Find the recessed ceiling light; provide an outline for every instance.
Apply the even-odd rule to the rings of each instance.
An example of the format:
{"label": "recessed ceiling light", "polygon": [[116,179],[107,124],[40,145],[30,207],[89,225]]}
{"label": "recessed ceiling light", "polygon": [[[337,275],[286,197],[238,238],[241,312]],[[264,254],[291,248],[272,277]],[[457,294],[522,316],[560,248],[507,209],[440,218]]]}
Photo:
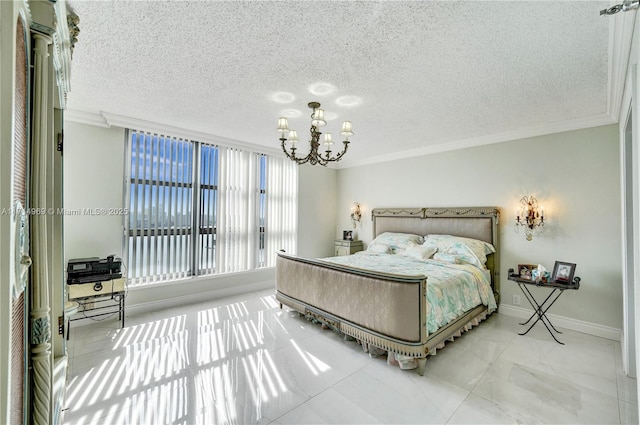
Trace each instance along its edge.
{"label": "recessed ceiling light", "polygon": [[325,118],[325,120],[330,121],[334,120],[338,118],[338,116],[336,113],[327,111],[325,110],[324,114]]}
{"label": "recessed ceiling light", "polygon": [[361,105],[363,102],[361,97],[355,96],[345,95],[347,96],[342,96],[336,99],[335,103],[339,106],[346,107],[355,107]]}
{"label": "recessed ceiling light", "polygon": [[322,82],[318,82],[310,85],[308,89],[310,93],[319,96],[325,96],[331,94],[336,91],[336,87],[330,83]]}
{"label": "recessed ceiling light", "polygon": [[296,109],[285,109],[280,111],[280,116],[286,117],[289,118],[294,118],[299,117],[303,114],[300,110]]}
{"label": "recessed ceiling light", "polygon": [[292,93],[282,91],[284,92],[276,92],[271,95],[271,99],[275,102],[280,103],[290,103],[294,101],[296,96]]}

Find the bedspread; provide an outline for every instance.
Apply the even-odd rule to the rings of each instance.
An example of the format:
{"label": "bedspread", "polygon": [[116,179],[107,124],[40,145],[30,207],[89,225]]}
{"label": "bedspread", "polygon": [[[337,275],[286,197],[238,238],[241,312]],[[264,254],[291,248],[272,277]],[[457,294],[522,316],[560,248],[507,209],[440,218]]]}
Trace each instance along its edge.
{"label": "bedspread", "polygon": [[484,272],[475,266],[464,264],[452,264],[431,260],[419,260],[409,257],[400,255],[375,253],[364,251],[353,255],[323,258],[323,261],[344,265],[356,268],[400,275],[422,275],[427,276],[427,301],[429,305],[426,323],[428,333],[433,333],[439,328],[458,318],[463,313],[482,303],[488,307],[490,312],[494,311],[497,307],[491,286]]}

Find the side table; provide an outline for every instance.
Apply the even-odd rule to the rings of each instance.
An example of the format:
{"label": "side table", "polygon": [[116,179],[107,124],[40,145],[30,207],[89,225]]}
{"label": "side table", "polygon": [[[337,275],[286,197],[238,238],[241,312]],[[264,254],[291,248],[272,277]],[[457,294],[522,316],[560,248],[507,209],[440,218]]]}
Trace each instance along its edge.
{"label": "side table", "polygon": [[74,319],[69,318],[66,338],[69,339],[71,321],[79,320],[109,315],[118,314],[118,318],[121,322],[121,328],[124,328],[125,320],[125,310],[126,278],[117,278],[111,280],[67,285],[68,300],[79,304],[74,310],[70,311],[71,314],[76,313],[81,305],[83,316]]}
{"label": "side table", "polygon": [[[510,268],[508,271],[508,280],[514,281],[518,286],[533,308],[535,312],[527,320],[519,325],[527,325],[533,318],[537,316],[536,320],[531,324],[527,330],[518,335],[526,335],[538,321],[542,322],[556,342],[560,344],[565,345],[564,343],[558,340],[554,333],[562,334],[553,325],[546,314],[549,309],[566,290],[578,290],[580,287],[580,277],[574,277],[573,282],[568,284],[550,281],[546,282],[538,282],[528,279],[524,279],[514,272],[514,269]],[[541,304],[538,302],[528,288],[527,285],[532,285],[551,289],[551,291]]]}

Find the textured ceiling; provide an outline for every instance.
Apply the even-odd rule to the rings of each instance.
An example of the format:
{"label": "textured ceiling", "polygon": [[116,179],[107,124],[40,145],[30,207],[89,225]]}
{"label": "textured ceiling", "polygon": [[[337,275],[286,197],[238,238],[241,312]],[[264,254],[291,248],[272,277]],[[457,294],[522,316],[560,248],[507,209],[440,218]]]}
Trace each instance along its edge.
{"label": "textured ceiling", "polygon": [[[395,1],[367,2],[127,1],[68,1],[80,18],[80,35],[74,51],[68,117],[83,112],[111,114],[144,120],[278,149],[277,117],[286,115],[302,141],[308,140],[309,116],[308,101],[321,101],[329,122],[324,129],[337,135],[342,120],[352,120],[355,133],[345,162],[352,165],[386,157],[486,140],[500,141],[500,134],[526,134],[522,129],[562,128],[563,123],[614,122],[609,106],[613,17],[598,16],[611,2],[572,1],[422,2]],[[306,142],[298,150],[306,151]]]}

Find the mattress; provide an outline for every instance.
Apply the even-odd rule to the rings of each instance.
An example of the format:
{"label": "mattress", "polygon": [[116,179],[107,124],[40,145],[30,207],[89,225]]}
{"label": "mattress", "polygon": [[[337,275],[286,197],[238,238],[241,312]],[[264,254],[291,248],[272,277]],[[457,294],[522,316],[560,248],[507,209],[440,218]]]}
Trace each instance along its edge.
{"label": "mattress", "polygon": [[490,313],[497,308],[493,292],[485,271],[468,264],[453,264],[431,260],[420,260],[406,256],[394,254],[386,254],[364,251],[353,255],[323,258],[322,261],[344,265],[349,267],[399,275],[423,275],[427,277],[427,290],[426,294],[428,306],[426,321],[427,330],[429,334],[459,317],[464,313],[481,304],[486,305]]}

